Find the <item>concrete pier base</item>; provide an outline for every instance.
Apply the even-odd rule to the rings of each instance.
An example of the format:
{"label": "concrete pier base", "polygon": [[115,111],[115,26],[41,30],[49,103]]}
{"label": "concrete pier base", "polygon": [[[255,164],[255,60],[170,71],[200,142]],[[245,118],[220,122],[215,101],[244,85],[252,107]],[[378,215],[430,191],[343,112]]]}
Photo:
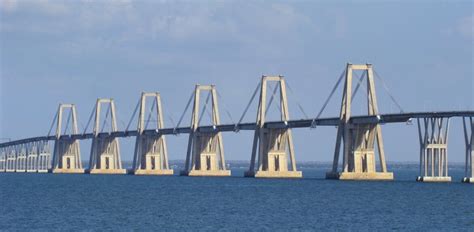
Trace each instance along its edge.
{"label": "concrete pier base", "polygon": [[326,179],[348,180],[377,181],[389,181],[394,179],[393,174],[392,172],[362,172],[358,173],[354,172],[327,172],[326,175]]}
{"label": "concrete pier base", "polygon": [[180,174],[182,176],[220,176],[222,177],[227,176],[231,176],[231,171],[229,170],[211,170],[213,171],[205,170],[191,170],[189,171],[181,171]]}
{"label": "concrete pier base", "polygon": [[132,174],[137,175],[172,175],[174,174],[174,170],[170,169],[162,170],[151,170],[139,169],[141,170],[137,170]]}
{"label": "concrete pier base", "polygon": [[90,169],[90,174],[127,174],[127,170],[125,169],[92,169],[91,171]]}
{"label": "concrete pier base", "polygon": [[51,171],[44,169],[43,170],[39,170],[36,172],[41,173],[47,173]]}
{"label": "concrete pier base", "polygon": [[85,170],[83,169],[66,169],[56,168],[58,169],[53,169],[52,172],[53,173],[72,174],[81,174],[85,173]]}
{"label": "concrete pier base", "polygon": [[25,172],[32,173],[36,173],[38,171],[36,170],[28,170]]}
{"label": "concrete pier base", "polygon": [[470,177],[472,178],[466,177],[464,178],[463,178],[462,182],[465,183],[469,183],[474,184],[474,178]]}
{"label": "concrete pier base", "polygon": [[451,180],[452,180],[450,176],[446,176],[440,177],[442,176],[420,176],[415,179],[419,182],[451,182]]}
{"label": "concrete pier base", "polygon": [[302,178],[302,172],[300,171],[258,171],[254,172],[250,171],[251,172],[247,171],[244,175],[246,177],[265,178]]}

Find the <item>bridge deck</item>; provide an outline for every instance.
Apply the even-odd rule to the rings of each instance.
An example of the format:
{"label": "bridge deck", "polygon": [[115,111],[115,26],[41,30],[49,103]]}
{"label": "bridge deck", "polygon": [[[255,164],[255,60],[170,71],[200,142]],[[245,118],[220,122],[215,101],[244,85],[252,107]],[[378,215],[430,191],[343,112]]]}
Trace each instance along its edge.
{"label": "bridge deck", "polygon": [[[407,113],[385,114],[370,116],[352,116],[350,122],[356,124],[379,123],[383,124],[388,123],[395,123],[406,122],[411,119],[416,118],[426,118],[441,117],[445,118],[456,117],[474,117],[474,111],[446,111],[442,112],[417,112]],[[339,125],[339,117],[330,117],[332,118],[309,119],[291,120],[286,122],[278,121],[268,122],[264,124],[264,128],[307,128],[313,126],[335,126]],[[198,131],[203,132],[214,132],[212,131],[225,132],[243,130],[255,130],[256,123],[242,123],[240,124],[227,124],[212,126],[202,126],[198,128]],[[190,127],[180,127],[178,128],[165,128],[158,131],[154,130],[148,130],[144,131],[144,134],[151,135],[158,135],[183,134],[190,133],[191,129]],[[0,148],[5,147],[33,142],[55,140],[56,136],[53,135],[49,136],[43,136],[35,137],[12,141],[0,144]],[[100,133],[98,137],[106,137],[110,136],[115,137],[127,137],[136,136],[139,134],[135,129],[130,131],[119,131],[110,133]],[[66,135],[61,136],[62,139],[89,139],[93,138],[93,133],[84,133],[86,134]]]}

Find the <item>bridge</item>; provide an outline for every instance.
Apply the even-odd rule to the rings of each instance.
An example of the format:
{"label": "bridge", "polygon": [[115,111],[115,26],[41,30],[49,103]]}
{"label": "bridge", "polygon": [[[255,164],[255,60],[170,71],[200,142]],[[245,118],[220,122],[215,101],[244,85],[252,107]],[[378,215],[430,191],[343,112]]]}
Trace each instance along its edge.
{"label": "bridge", "polygon": [[[293,141],[292,130],[299,128],[313,128],[321,126],[336,126],[337,130],[332,168],[326,174],[326,178],[344,180],[393,180],[393,173],[387,170],[382,132],[382,125],[389,123],[417,123],[420,148],[420,173],[416,181],[429,182],[447,182],[451,181],[448,171],[448,134],[451,118],[462,118],[465,143],[465,177],[462,181],[466,183],[474,183],[473,159],[474,155],[474,111],[404,112],[389,114],[379,113],[376,94],[375,79],[381,79],[370,64],[357,65],[348,63],[317,116],[309,119],[291,120],[289,116],[287,93],[287,84],[283,76],[263,76],[238,122],[230,124],[221,124],[218,103],[219,95],[215,85],[197,85],[186,106],[185,111],[175,127],[164,127],[163,112],[160,93],[155,92],[142,94],[130,122],[125,130],[118,130],[116,120],[114,99],[98,99],[83,133],[79,132],[75,104],[60,104],[49,133],[43,136],[21,139],[0,144],[0,172],[77,173],[104,174],[170,175],[175,173],[169,168],[166,135],[189,134],[185,168],[178,174],[188,176],[231,176],[231,171],[226,169],[224,145],[221,133],[248,130],[254,131],[254,135],[249,168],[245,173],[245,177],[268,178],[302,178],[302,171],[297,171]],[[136,137],[133,165],[132,170],[127,170],[122,167],[119,138]],[[337,117],[320,117],[336,90],[344,82],[340,113]],[[354,97],[361,88],[366,93],[367,115],[352,116],[352,109]],[[92,139],[92,144],[88,169],[84,168],[81,161],[80,140]],[[259,92],[256,122],[242,122],[251,104]],[[275,102],[279,112],[280,121],[267,121],[268,108]],[[191,124],[186,127],[179,126],[192,103]],[[130,125],[138,111],[137,130],[129,130]],[[210,117],[211,125],[200,125],[205,113]],[[92,121],[92,132],[86,132]],[[207,93],[205,100],[201,98],[201,93]],[[275,84],[273,89],[269,88],[269,83]],[[362,72],[361,76],[356,75],[356,71]],[[399,106],[395,99],[390,95],[395,104]],[[103,107],[108,107],[104,116]],[[49,143],[55,143],[52,150]],[[55,126],[55,134],[50,134]]]}

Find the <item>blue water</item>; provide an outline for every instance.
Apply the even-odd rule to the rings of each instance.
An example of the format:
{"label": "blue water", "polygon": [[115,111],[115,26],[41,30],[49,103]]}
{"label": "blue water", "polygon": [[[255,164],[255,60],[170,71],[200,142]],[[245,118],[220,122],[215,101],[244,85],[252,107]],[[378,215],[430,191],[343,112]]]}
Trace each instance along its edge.
{"label": "blue water", "polygon": [[390,165],[389,169],[395,172],[396,182],[348,182],[323,179],[329,165],[301,165],[305,179],[257,179],[240,177],[245,168],[233,164],[233,177],[223,178],[211,178],[168,176],[90,175],[0,173],[0,230],[55,230],[66,231],[89,230],[104,230],[141,231],[145,230],[166,231],[351,231],[407,230],[412,231],[474,231],[474,185],[459,183],[463,173],[462,166],[450,167],[453,183],[418,183],[414,181],[418,172],[417,165]]}

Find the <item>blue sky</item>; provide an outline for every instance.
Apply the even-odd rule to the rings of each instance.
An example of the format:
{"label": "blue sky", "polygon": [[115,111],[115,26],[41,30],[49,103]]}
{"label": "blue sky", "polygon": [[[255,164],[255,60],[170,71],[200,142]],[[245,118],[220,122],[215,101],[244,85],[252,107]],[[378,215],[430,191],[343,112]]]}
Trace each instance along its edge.
{"label": "blue sky", "polygon": [[[293,90],[289,97],[291,118],[304,118],[295,103],[301,104],[309,115],[316,115],[347,62],[358,63],[373,63],[375,68],[405,111],[473,110],[474,106],[473,57],[473,1],[100,1],[26,1],[0,0],[0,137],[16,139],[46,134],[59,103],[75,103],[78,108],[80,128],[85,125],[97,97],[115,98],[120,128],[128,123],[141,91],[159,91],[162,95],[165,115],[177,121],[195,84],[216,84],[221,96],[219,107],[228,109],[235,121],[239,118],[262,74],[284,75]],[[332,159],[336,129],[319,127],[315,130],[299,129],[294,131],[297,161],[328,161]],[[418,145],[416,125],[397,124],[383,126],[387,161],[418,161]],[[227,160],[249,160],[251,151],[252,133],[224,134],[224,143]],[[450,135],[450,161],[463,161],[464,149],[460,120],[453,120]],[[187,139],[185,135],[168,137],[170,159],[184,159]],[[382,113],[397,112],[396,108],[379,82],[378,87],[379,106]],[[322,116],[334,116],[338,114],[341,95],[339,90]],[[124,160],[131,160],[133,139],[121,140]],[[255,121],[256,107],[255,103],[244,121]],[[82,158],[86,159],[90,150],[88,142],[82,142]],[[361,105],[353,107],[355,115],[363,112]],[[226,123],[231,122],[222,111],[221,118]],[[183,124],[188,124],[190,119],[188,115]],[[167,126],[173,125],[168,119]]]}

